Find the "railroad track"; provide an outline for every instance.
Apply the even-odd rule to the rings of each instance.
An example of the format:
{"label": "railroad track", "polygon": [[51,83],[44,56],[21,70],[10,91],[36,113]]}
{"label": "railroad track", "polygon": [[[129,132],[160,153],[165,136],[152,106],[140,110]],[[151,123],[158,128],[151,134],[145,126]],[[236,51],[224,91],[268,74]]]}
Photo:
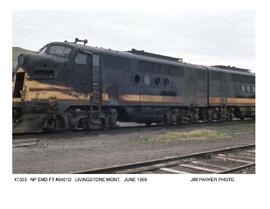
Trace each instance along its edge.
{"label": "railroad track", "polygon": [[71,173],[80,174],[147,174],[209,174],[240,173],[247,172],[248,169],[253,169],[254,171],[250,173],[255,173],[255,144],[250,144],[241,146],[240,146],[214,150],[203,152],[195,153],[187,155],[182,155],[169,158],[155,160],[122,165],[118,165],[110,167],[100,168],[88,170],[73,172]]}
{"label": "railroad track", "polygon": [[104,133],[108,134],[119,131],[137,131],[138,129],[143,130],[147,129],[148,130],[156,130],[161,128],[165,128],[167,129],[171,128],[173,129],[177,127],[178,128],[190,126],[189,127],[213,126],[224,125],[224,126],[229,125],[241,124],[250,123],[254,123],[254,120],[245,120],[243,121],[239,120],[235,120],[233,121],[228,121],[206,122],[200,122],[191,124],[171,125],[163,126],[165,125],[153,125],[149,127],[145,125],[129,126],[121,126],[109,129],[100,130],[80,131],[72,131],[56,132],[52,132],[46,133],[48,132],[36,133],[14,134],[13,135],[13,141],[25,140],[34,138],[45,139],[51,138],[72,137],[84,136],[87,134],[92,134],[92,135]]}
{"label": "railroad track", "polygon": [[13,147],[24,147],[33,146],[37,144],[40,140],[41,139],[33,138],[28,138],[30,139],[25,139],[13,140]]}

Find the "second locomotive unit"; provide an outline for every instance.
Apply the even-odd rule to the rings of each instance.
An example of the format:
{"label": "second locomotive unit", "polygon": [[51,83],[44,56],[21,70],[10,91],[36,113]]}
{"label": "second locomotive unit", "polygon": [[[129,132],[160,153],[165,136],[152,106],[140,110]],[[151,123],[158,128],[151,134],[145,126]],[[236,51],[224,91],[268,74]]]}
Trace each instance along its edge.
{"label": "second locomotive unit", "polygon": [[86,39],[83,45],[77,43],[82,40],[76,39],[75,43],[67,42],[53,42],[46,45],[36,54],[21,54],[18,58],[18,69],[14,76],[13,93],[13,133],[37,132],[48,130],[63,130],[108,128],[116,126],[117,122],[136,122],[151,125],[152,123],[169,124],[191,123],[196,121],[231,120],[236,117],[243,119],[247,117],[255,118],[255,74],[245,69],[226,66],[206,66],[183,63],[181,59],[136,50],[126,51],[120,51],[86,46]]}

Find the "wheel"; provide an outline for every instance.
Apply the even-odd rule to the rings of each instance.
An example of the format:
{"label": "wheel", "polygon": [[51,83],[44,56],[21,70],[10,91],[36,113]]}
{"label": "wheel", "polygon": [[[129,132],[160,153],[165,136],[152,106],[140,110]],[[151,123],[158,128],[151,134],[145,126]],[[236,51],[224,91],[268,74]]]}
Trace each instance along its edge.
{"label": "wheel", "polygon": [[60,116],[56,116],[54,124],[56,126],[54,127],[55,131],[63,131],[64,130],[66,126],[64,118]]}
{"label": "wheel", "polygon": [[87,119],[85,118],[83,118],[79,120],[77,128],[78,127],[80,129],[82,129],[86,131],[89,130],[89,124]]}
{"label": "wheel", "polygon": [[232,121],[233,120],[233,116],[232,112],[229,111],[227,115],[227,119],[228,121]]}
{"label": "wheel", "polygon": [[209,123],[213,122],[213,116],[212,112],[209,112],[208,115],[208,122],[211,122]]}
{"label": "wheel", "polygon": [[168,114],[165,114],[163,120],[164,121],[164,125],[167,125],[165,126],[169,125],[169,118]]}
{"label": "wheel", "polygon": [[181,116],[177,118],[176,123],[178,125],[179,125],[183,124],[183,120],[182,115]]}

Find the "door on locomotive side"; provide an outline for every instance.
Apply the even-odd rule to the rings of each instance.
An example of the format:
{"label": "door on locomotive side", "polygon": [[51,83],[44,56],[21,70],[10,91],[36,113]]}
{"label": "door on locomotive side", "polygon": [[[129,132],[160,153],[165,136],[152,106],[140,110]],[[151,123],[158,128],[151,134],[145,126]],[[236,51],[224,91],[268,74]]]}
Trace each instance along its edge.
{"label": "door on locomotive side", "polygon": [[101,73],[101,64],[100,56],[91,52],[82,51],[79,51],[75,54],[74,58],[74,62],[73,66],[70,80],[73,82],[74,89],[81,94],[77,97],[81,100],[84,100],[89,103],[92,104],[100,105],[102,101],[102,96]]}
{"label": "door on locomotive side", "polygon": [[[73,83],[74,89],[80,93],[80,97],[79,98],[84,100],[87,99],[88,99],[90,89],[89,82],[92,78],[91,73],[91,62],[92,64],[91,57],[92,55],[88,53],[80,51],[79,51],[75,54],[74,59],[74,61],[72,69],[69,80]],[[83,98],[82,96],[83,94]]]}

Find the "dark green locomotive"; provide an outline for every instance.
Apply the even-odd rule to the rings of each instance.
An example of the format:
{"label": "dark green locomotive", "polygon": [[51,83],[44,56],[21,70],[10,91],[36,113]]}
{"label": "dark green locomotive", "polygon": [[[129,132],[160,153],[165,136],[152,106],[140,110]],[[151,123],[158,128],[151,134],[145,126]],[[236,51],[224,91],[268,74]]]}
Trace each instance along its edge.
{"label": "dark green locomotive", "polygon": [[137,122],[149,125],[153,123],[166,124],[172,124],[191,123],[197,121],[230,120],[236,117],[243,119],[247,117],[255,118],[255,75],[248,70],[224,66],[202,66],[183,63],[181,59],[135,50],[127,51],[121,51],[85,46],[86,39],[84,45],[78,44],[80,40],[76,39],[75,43],[65,42],[52,42],[43,47],[38,53],[33,55],[21,54],[18,58],[18,69],[14,77],[13,94],[13,132],[20,133],[50,130],[89,129],[102,128],[107,128],[116,126],[117,121],[126,122]]}

